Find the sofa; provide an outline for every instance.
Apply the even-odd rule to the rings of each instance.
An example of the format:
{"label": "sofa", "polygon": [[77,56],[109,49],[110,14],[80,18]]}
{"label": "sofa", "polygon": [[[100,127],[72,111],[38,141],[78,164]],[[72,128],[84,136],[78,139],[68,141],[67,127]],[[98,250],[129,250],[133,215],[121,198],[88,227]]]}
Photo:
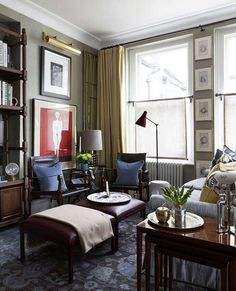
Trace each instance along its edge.
{"label": "sofa", "polygon": [[[211,203],[203,202],[200,201],[201,190],[205,182],[206,178],[207,177],[202,177],[188,182],[184,184],[186,190],[192,186],[194,187],[194,191],[192,193],[185,206],[186,206],[186,211],[191,212],[203,217],[206,216],[215,218],[217,214],[217,207],[215,203]],[[161,189],[162,185],[166,187],[166,182],[165,184],[163,180],[163,184],[161,183],[157,186],[156,187],[151,184],[155,182],[150,182],[149,188],[150,194],[150,199],[148,205],[149,211],[151,212],[156,210],[156,208],[166,203],[165,205],[170,208],[172,207],[171,203],[167,201],[166,200],[162,195],[162,191]]]}
{"label": "sofa", "polygon": [[[196,288],[197,291],[197,287],[205,287],[210,288],[214,290],[219,290],[220,286],[220,271],[217,269],[195,263],[189,261],[178,259],[174,259],[174,269],[173,278],[176,280],[193,284]],[[217,205],[212,203],[202,202],[200,200],[201,190],[205,182],[206,177],[202,177],[197,179],[190,181],[184,184],[185,188],[187,189],[193,186],[194,190],[191,195],[186,204],[186,208],[188,212],[194,213],[202,217],[206,216],[216,218],[217,214]],[[150,199],[148,203],[148,209],[150,213],[156,210],[156,208],[166,203],[165,206],[171,208],[172,206],[170,202],[166,201],[162,194],[161,188],[168,185],[163,180],[156,184],[154,180],[152,183],[151,181],[149,186],[150,194]]]}

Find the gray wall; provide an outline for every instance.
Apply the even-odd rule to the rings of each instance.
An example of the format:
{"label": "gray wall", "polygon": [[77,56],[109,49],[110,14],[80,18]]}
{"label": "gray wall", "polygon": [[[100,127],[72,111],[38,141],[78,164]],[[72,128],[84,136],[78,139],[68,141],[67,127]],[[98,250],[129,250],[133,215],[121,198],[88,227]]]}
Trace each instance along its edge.
{"label": "gray wall", "polygon": [[[33,154],[32,147],[32,143],[33,139],[32,134],[32,100],[33,98],[67,104],[77,105],[77,132],[82,129],[82,96],[83,92],[82,83],[83,74],[82,67],[82,55],[78,56],[51,46],[42,40],[42,32],[46,32],[63,40],[74,45],[82,51],[84,50],[96,54],[97,50],[64,35],[59,32],[16,12],[1,5],[0,6],[0,14],[5,15],[21,23],[21,28],[25,28],[26,30],[28,40],[27,49],[27,65],[28,79],[27,83],[28,113],[28,129],[29,151],[29,156]],[[44,46],[63,54],[70,56],[72,59],[71,88],[71,100],[66,100],[50,97],[40,95],[40,46]]]}

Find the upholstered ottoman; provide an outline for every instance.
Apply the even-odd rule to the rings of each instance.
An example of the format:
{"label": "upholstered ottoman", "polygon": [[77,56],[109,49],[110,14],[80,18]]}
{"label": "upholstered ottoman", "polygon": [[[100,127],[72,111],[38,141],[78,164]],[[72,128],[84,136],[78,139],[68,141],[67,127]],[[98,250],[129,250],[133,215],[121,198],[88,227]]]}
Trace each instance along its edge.
{"label": "upholstered ottoman", "polygon": [[128,203],[116,204],[103,204],[91,201],[87,199],[84,199],[78,202],[77,205],[94,209],[98,210],[111,215],[115,218],[115,225],[113,229],[114,233],[115,243],[115,250],[118,250],[118,238],[119,222],[129,217],[134,214],[140,212],[143,219],[145,219],[146,213],[146,206],[145,202],[142,201],[137,199],[132,198]]}
{"label": "upholstered ottoman", "polygon": [[[37,216],[32,216],[20,223],[20,258],[23,263],[25,259],[25,233],[32,234],[40,238],[47,240],[52,241],[58,244],[60,244],[66,247],[68,252],[68,267],[69,283],[73,283],[73,251],[75,247],[80,248],[80,243],[78,235],[74,228],[68,224],[63,223],[59,221]],[[116,220],[113,216],[108,215],[111,221],[114,234],[115,235]],[[111,237],[111,246],[112,252],[115,252],[116,247],[115,246],[115,241],[116,241],[115,237]]]}

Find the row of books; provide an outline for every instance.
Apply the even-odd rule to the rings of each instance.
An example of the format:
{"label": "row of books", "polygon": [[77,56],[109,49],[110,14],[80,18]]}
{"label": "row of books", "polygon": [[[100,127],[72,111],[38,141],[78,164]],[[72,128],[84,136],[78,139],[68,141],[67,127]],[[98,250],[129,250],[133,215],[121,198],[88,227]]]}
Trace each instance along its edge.
{"label": "row of books", "polygon": [[0,41],[0,66],[4,66],[5,67],[9,66],[9,59],[10,49],[7,44],[8,43],[6,43],[1,40]]}
{"label": "row of books", "polygon": [[13,93],[13,86],[10,84],[4,81],[0,81],[0,105],[12,105]]}

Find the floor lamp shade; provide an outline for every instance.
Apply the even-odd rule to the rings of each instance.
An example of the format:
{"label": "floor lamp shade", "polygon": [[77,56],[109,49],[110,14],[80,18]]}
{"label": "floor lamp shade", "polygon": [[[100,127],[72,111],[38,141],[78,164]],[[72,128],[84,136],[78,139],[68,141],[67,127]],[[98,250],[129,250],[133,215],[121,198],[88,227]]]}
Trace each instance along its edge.
{"label": "floor lamp shade", "polygon": [[81,147],[82,151],[95,151],[102,150],[102,134],[101,130],[85,130],[81,132]]}
{"label": "floor lamp shade", "polygon": [[144,111],[142,115],[140,117],[136,122],[136,124],[142,127],[146,127],[147,112],[148,111]]}

